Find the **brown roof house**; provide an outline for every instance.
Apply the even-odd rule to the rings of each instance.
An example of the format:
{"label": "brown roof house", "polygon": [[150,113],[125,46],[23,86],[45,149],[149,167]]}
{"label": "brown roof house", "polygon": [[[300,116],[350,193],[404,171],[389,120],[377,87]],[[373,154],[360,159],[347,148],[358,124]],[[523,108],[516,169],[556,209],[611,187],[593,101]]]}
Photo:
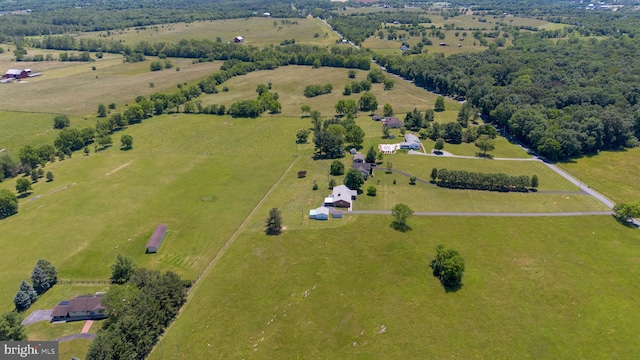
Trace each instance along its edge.
{"label": "brown roof house", "polygon": [[103,319],[109,316],[105,313],[106,307],[101,304],[104,293],[97,293],[93,295],[85,295],[77,296],[69,300],[63,300],[54,308],[51,314],[52,320],[54,322],[63,321],[94,320]]}
{"label": "brown roof house", "polygon": [[157,253],[160,246],[167,232],[167,224],[161,224],[156,227],[146,246],[146,253]]}

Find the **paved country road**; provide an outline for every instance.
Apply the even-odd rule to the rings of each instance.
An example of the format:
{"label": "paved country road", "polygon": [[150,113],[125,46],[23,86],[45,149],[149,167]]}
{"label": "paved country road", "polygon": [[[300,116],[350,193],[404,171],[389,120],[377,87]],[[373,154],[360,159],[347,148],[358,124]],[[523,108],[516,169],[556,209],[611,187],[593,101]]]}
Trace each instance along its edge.
{"label": "paved country road", "polygon": [[[552,217],[575,216],[599,216],[612,215],[612,211],[605,211],[603,212],[565,212],[543,213],[507,213],[485,212],[415,212],[412,214],[419,216],[458,216],[471,217],[475,216],[486,217]],[[391,210],[354,210],[347,212],[343,212],[343,215],[358,214],[374,214],[391,215]]]}

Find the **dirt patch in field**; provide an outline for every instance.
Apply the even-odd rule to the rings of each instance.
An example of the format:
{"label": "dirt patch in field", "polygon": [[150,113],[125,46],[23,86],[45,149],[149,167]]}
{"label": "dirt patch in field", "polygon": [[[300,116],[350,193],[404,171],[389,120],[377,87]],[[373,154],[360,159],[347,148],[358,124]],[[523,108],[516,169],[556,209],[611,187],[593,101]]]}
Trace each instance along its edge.
{"label": "dirt patch in field", "polygon": [[128,162],[105,174],[105,177],[107,177],[129,166],[133,161],[133,159]]}

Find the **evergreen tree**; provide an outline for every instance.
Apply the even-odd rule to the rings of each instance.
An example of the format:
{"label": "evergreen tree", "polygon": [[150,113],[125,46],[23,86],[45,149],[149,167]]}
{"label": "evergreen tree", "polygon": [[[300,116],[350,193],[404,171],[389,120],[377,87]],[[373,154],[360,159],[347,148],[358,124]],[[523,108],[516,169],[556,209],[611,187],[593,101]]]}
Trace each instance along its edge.
{"label": "evergreen tree", "polygon": [[31,300],[29,294],[28,294],[23,291],[19,290],[14,297],[14,303],[16,310],[20,312],[23,311],[27,310],[31,305]]}
{"label": "evergreen tree", "polygon": [[112,271],[111,282],[118,284],[123,284],[127,282],[131,277],[136,270],[137,266],[133,258],[129,256],[121,254],[118,254],[116,260],[111,267]]}
{"label": "evergreen tree", "polygon": [[367,152],[367,154],[365,160],[366,163],[375,163],[376,159],[376,152],[373,147],[372,145]]}
{"label": "evergreen tree", "polygon": [[47,276],[50,285],[53,286],[53,285],[57,284],[57,271],[55,267],[48,261],[43,259],[41,259],[37,262],[36,266],[40,268],[44,271]]}
{"label": "evergreen tree", "polygon": [[40,267],[36,266],[33,270],[31,278],[32,284],[33,282],[33,287],[37,294],[40,295],[47,291],[51,286],[49,279],[47,275]]}
{"label": "evergreen tree", "polygon": [[30,284],[29,284],[24,280],[23,280],[20,285],[19,291],[21,291],[29,295],[30,302],[33,303],[36,301],[38,295]]}

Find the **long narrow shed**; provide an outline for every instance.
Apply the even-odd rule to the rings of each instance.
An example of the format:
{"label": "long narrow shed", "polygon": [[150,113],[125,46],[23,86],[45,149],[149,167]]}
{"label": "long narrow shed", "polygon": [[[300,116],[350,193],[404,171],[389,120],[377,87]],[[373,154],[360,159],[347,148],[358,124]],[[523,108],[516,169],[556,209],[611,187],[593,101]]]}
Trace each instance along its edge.
{"label": "long narrow shed", "polygon": [[167,232],[167,224],[161,224],[157,226],[149,240],[146,247],[146,253],[157,253],[158,250]]}

